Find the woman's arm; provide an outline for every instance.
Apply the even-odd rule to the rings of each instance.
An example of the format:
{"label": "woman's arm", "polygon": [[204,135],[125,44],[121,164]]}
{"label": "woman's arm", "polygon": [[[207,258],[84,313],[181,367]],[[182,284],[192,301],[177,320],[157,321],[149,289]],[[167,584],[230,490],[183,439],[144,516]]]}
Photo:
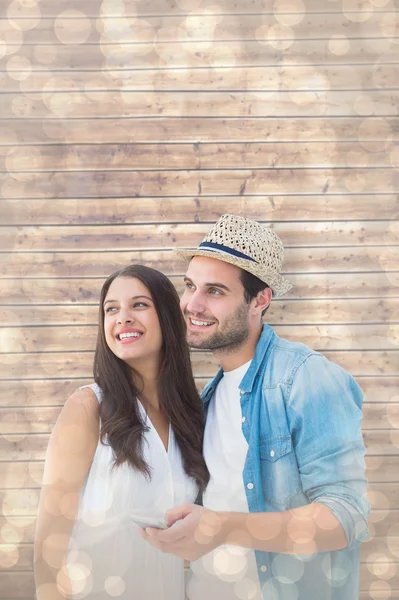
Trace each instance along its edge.
{"label": "woman's arm", "polygon": [[80,495],[84,481],[92,463],[99,437],[99,407],[97,398],[89,387],[74,393],[67,401],[61,412],[50,437],[46,458],[36,526],[34,550],[34,568],[37,600],[60,600],[68,597],[70,586],[66,571],[62,569],[66,556],[72,528],[78,511]]}

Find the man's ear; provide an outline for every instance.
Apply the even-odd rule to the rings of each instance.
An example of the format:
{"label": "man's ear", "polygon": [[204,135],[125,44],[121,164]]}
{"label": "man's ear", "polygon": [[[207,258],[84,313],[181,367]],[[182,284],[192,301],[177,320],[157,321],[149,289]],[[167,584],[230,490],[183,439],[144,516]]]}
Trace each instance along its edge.
{"label": "man's ear", "polygon": [[259,292],[257,296],[253,300],[254,304],[253,305],[254,311],[256,314],[260,314],[269,306],[272,299],[272,289],[268,287]]}

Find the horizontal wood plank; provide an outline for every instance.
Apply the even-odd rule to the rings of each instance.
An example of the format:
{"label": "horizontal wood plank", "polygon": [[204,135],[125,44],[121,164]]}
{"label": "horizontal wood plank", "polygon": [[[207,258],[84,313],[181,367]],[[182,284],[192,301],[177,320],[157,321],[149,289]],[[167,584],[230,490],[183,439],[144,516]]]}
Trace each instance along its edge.
{"label": "horizontal wood plank", "polygon": [[[361,548],[361,565],[367,565],[367,570],[373,574],[381,573],[385,570],[388,571],[390,563],[395,563],[391,565],[391,572],[398,558],[391,553],[389,547],[397,544],[396,539],[390,538],[388,545],[386,540],[377,538],[370,542],[363,544]],[[33,543],[23,544],[8,544],[4,543],[0,552],[2,567],[6,569],[12,568],[13,572],[24,571],[29,571],[33,570]],[[19,534],[24,534],[19,530],[13,529]],[[188,561],[185,568],[189,567]],[[9,531],[9,524],[7,528]]]}
{"label": "horizontal wood plank", "polygon": [[[67,198],[46,200],[42,198],[25,200],[17,199],[2,200],[2,224],[7,225],[71,225],[147,223],[153,222],[157,224],[179,222],[183,214],[186,222],[214,222],[225,212],[244,215],[248,218],[262,220],[267,215],[270,222],[295,220],[302,221],[310,220],[315,221],[326,220],[333,221],[346,219],[351,220],[394,219],[399,217],[399,198],[397,194],[364,194],[358,195],[349,193],[340,195],[277,195],[251,196],[167,197],[148,198],[144,197],[109,198],[105,197],[80,199]],[[69,146],[62,146],[67,154]]]}
{"label": "horizontal wood plank", "polygon": [[[304,325],[284,325],[278,324],[274,328],[277,335],[294,342],[301,342],[318,351],[335,350],[394,350],[399,348],[399,324],[362,324],[334,324]],[[94,351],[96,343],[98,330],[97,325],[83,325],[21,326],[15,327],[17,321],[12,319],[13,327],[0,327],[0,338],[2,343],[1,356],[5,357],[7,353],[32,353],[39,352],[43,353],[84,352]]]}
{"label": "horizontal wood plank", "polygon": [[[81,252],[102,249],[108,251],[136,250],[157,248],[184,247],[196,247],[209,231],[210,227],[208,223],[192,224],[185,224],[122,225],[112,228],[108,225],[84,226],[35,226],[1,227],[0,232],[0,246],[3,250],[10,249],[14,252],[25,252],[50,251],[54,252],[73,251]],[[280,236],[286,248],[311,247],[329,247],[354,246],[361,244],[372,246],[390,246],[399,245],[399,220],[358,221],[352,222],[336,221],[301,223],[283,222],[265,223]]]}
{"label": "horizontal wood plank", "polygon": [[6,72],[0,70],[0,81],[5,82],[7,77],[7,92],[16,92],[20,88],[24,93],[43,92],[45,102],[51,104],[51,93],[66,92],[84,89],[86,94],[97,90],[150,91],[187,91],[200,89],[204,91],[250,91],[255,90],[263,92],[272,91],[288,91],[304,88],[311,91],[348,90],[366,90],[374,88],[385,90],[398,89],[397,68],[394,64],[385,64],[357,65],[355,70],[352,65],[291,65],[287,62],[276,66],[231,67],[195,68],[177,69],[173,68],[151,69],[120,69],[118,64],[109,66],[106,70],[98,70],[92,78],[88,79],[86,71],[70,70],[67,77],[49,73],[48,69],[41,71],[34,70],[29,74],[20,76],[18,68],[13,72],[10,66]]}
{"label": "horizontal wood plank", "polygon": [[[1,489],[28,488],[41,487],[44,464],[44,460],[18,461],[13,460],[12,462],[4,461],[0,462],[0,473]],[[375,485],[383,483],[387,484],[392,482],[398,484],[398,456],[388,456],[379,461],[379,457],[366,457],[366,464],[376,468],[368,468],[366,474],[369,481]]]}
{"label": "horizontal wood plank", "polygon": [[[319,299],[361,298],[370,301],[377,298],[377,306],[383,298],[399,297],[399,272],[370,272],[368,273],[340,273],[339,277],[324,273],[301,274],[291,273],[289,277],[293,287],[283,299],[288,300],[293,298],[314,300]],[[89,304],[98,303],[100,291],[106,275],[112,271],[104,272],[103,277],[81,278],[72,277],[66,278],[33,278],[26,276],[16,279],[2,279],[0,289],[0,304],[15,306],[21,304]],[[182,275],[170,276],[179,294],[183,293],[184,284]]]}
{"label": "horizontal wood plank", "polygon": [[[22,253],[13,252],[0,254],[0,277],[15,278],[28,276],[37,278],[46,277],[106,277],[115,271],[131,263],[142,264],[158,269],[167,275],[175,275],[185,273],[188,265],[171,250],[139,250],[141,251],[95,252],[38,252]],[[327,282],[328,273],[350,272],[355,273],[372,271],[397,272],[399,253],[399,246],[352,246],[351,247],[289,248],[285,249],[285,256],[283,273],[324,273]]]}
{"label": "horizontal wood plank", "polygon": [[[60,406],[49,406],[0,408],[0,436],[0,460],[33,461],[44,459],[48,442],[48,438],[59,415],[66,396],[59,398]],[[362,429],[365,435],[365,441],[370,472],[382,469],[386,472],[370,473],[374,482],[376,477],[382,477],[384,481],[395,481],[399,474],[395,472],[395,465],[399,465],[399,403],[379,404],[372,404],[365,402],[363,406],[363,414]],[[384,446],[373,445],[373,441],[383,441]],[[380,451],[387,446],[386,454]],[[368,432],[372,432],[369,437]]]}
{"label": "horizontal wood plank", "polygon": [[303,194],[344,193],[348,191],[361,192],[392,193],[397,189],[399,181],[399,172],[391,168],[370,169],[366,168],[336,169],[327,168],[317,169],[305,168],[298,170],[276,168],[272,169],[253,170],[249,169],[233,170],[132,171],[88,171],[43,173],[39,172],[0,174],[0,185],[6,198],[59,198],[77,196],[93,198],[98,195],[115,196],[124,196],[132,193],[139,196],[176,195],[193,195],[197,194],[214,195],[265,194],[294,193]]}
{"label": "horizontal wood plank", "polygon": [[[70,395],[79,387],[92,382],[92,377],[89,372],[87,378],[67,379],[44,379],[29,381],[18,380],[10,381],[0,381],[0,403],[1,407],[61,406]],[[364,393],[364,403],[385,404],[398,402],[399,379],[394,377],[380,377],[358,376],[357,380]],[[377,435],[377,431],[371,432],[369,431],[365,433],[367,447],[379,447],[385,445],[390,448],[391,440],[385,437],[383,433]],[[201,391],[209,379],[196,377],[196,386]],[[388,450],[378,451],[372,453],[377,454],[383,453]]]}
{"label": "horizontal wood plank", "polygon": [[196,91],[140,92],[123,90],[112,91],[103,90],[86,92],[80,91],[59,92],[44,97],[41,92],[31,92],[27,94],[9,93],[0,95],[0,110],[3,118],[7,117],[9,126],[15,124],[10,121],[20,118],[44,118],[54,116],[64,116],[64,118],[99,119],[114,117],[120,118],[141,117],[246,117],[267,117],[271,115],[278,117],[349,117],[356,118],[360,116],[391,117],[397,115],[398,92],[394,90],[373,89],[348,91],[324,90],[326,91],[293,90],[289,92],[259,92],[253,93],[245,91],[223,92]]}
{"label": "horizontal wood plank", "polygon": [[[343,324],[360,323],[364,324],[396,321],[399,314],[399,289],[398,298],[378,298],[350,299],[288,300],[284,298],[277,298],[272,301],[267,313],[267,323],[273,326],[277,324],[288,325],[325,324]],[[19,306],[12,305],[8,308],[0,305],[0,322],[5,326],[15,327],[18,322],[18,327],[52,325],[96,325],[98,321],[98,305],[80,304],[76,305],[66,304],[57,305],[53,302],[51,311],[48,305],[34,305],[32,297],[32,304],[25,306]]]}
{"label": "horizontal wood plank", "polygon": [[175,144],[163,145],[157,144],[61,145],[47,145],[20,147],[2,147],[0,158],[0,171],[14,173],[14,177],[23,179],[22,174],[31,172],[92,171],[96,170],[103,171],[160,170],[227,169],[267,169],[290,168],[295,169],[297,178],[300,179],[302,169],[327,168],[391,168],[393,164],[392,156],[387,152],[366,152],[359,142],[300,142],[293,145],[285,143],[217,144]]}
{"label": "horizontal wood plank", "polygon": [[[3,354],[0,366],[0,379],[4,380],[13,379],[51,379],[88,378],[92,376],[93,352],[63,352],[57,353]],[[347,370],[354,376],[399,376],[399,351],[392,350],[386,351],[328,351],[322,352],[326,357],[340,365]],[[215,375],[218,369],[217,364],[210,353],[204,352],[194,352],[192,356],[193,369],[195,377],[211,377]]]}
{"label": "horizontal wood plank", "polygon": [[[32,70],[51,69],[56,72],[74,69],[93,71],[109,68],[131,69],[150,68],[173,68],[200,67],[204,68],[274,66],[284,63],[297,64],[377,64],[398,63],[396,40],[387,38],[382,35],[378,38],[354,38],[349,41],[346,36],[321,39],[306,39],[289,37],[290,31],[276,27],[269,32],[274,39],[235,41],[231,41],[227,44],[222,41],[213,41],[211,45],[207,40],[181,43],[172,41],[164,42],[157,39],[146,43],[132,43],[132,39],[125,43],[86,44],[83,53],[80,45],[62,44],[58,39],[52,44],[23,45],[18,51],[18,56],[28,60]],[[4,57],[0,58],[0,69],[5,70],[9,57],[12,52],[12,46],[8,46]],[[338,7],[339,3],[331,3],[331,8]],[[278,40],[279,31],[283,34]]]}
{"label": "horizontal wood plank", "polygon": [[[367,451],[368,455],[384,456],[394,455],[398,455],[399,442],[398,425],[397,420],[394,420],[390,417],[391,430],[388,431],[383,429],[367,430],[363,430],[363,438]],[[364,408],[367,404],[363,404]]]}
{"label": "horizontal wood plank", "polygon": [[[33,489],[10,489],[4,490],[0,489],[0,499],[3,510],[2,516],[27,517],[35,519],[37,511],[39,496],[39,486],[35,485]],[[388,515],[391,509],[396,509],[395,507],[399,506],[399,488],[396,482],[386,483],[370,484],[368,490],[368,495],[372,509],[381,511],[381,521],[383,515]]]}
{"label": "horizontal wood plank", "polygon": [[[369,116],[356,119],[349,117],[310,118],[248,117],[244,118],[173,118],[102,118],[100,128],[96,119],[85,120],[58,118],[39,119],[23,118],[1,124],[1,134],[0,147],[21,144],[36,145],[46,143],[86,144],[91,143],[109,144],[138,143],[182,143],[269,142],[322,142],[334,140],[359,142],[364,150],[375,152],[383,152],[390,148],[391,144],[399,140],[399,117],[384,118]],[[370,190],[348,190],[354,193],[361,191],[370,193]],[[228,195],[229,191],[225,190],[220,193]],[[3,196],[9,197],[3,188]],[[128,195],[134,195],[131,189]],[[264,192],[270,194],[270,189]]]}
{"label": "horizontal wood plank", "polygon": [[[61,19],[57,24],[53,18],[36,18],[32,28],[32,17],[25,12],[20,19],[13,17],[18,27],[24,30],[24,42],[30,44],[56,43],[60,41],[70,43],[76,40],[81,43],[96,43],[100,40],[104,43],[120,43],[131,42],[132,38],[141,43],[154,41],[155,37],[159,41],[189,42],[205,40],[211,42],[218,40],[230,41],[235,40],[258,39],[263,43],[271,28],[277,24],[274,13],[247,15],[236,15],[226,14],[222,19],[218,14],[191,15],[186,18],[180,16],[168,15],[149,16],[144,19],[124,18],[124,28],[120,24],[120,18],[109,17],[95,21],[83,17],[77,30],[76,19]],[[304,39],[329,39],[339,31],[344,31],[347,38],[393,37],[397,34],[395,28],[395,11],[381,13],[369,11],[365,13],[319,13],[301,14],[289,20],[293,32],[292,37]],[[269,35],[268,41],[287,38],[287,34],[275,27]]]}
{"label": "horizontal wood plank", "polygon": [[[385,577],[388,572],[390,589],[399,589],[399,576],[395,575],[396,571],[396,563],[377,563],[369,565],[360,565],[360,590],[370,594],[370,587],[372,584],[373,594],[373,600],[377,600],[380,598],[387,600],[386,584],[385,579],[381,579],[380,574]],[[34,593],[34,587],[33,572],[4,571],[2,578],[4,593],[11,598],[23,599],[33,597]],[[380,589],[385,595],[378,596],[374,594]],[[389,600],[393,600],[393,596],[389,595]]]}
{"label": "horizontal wood plank", "polygon": [[[117,3],[109,2],[100,4],[95,0],[58,0],[56,7],[51,0],[40,0],[40,12],[43,17],[55,17],[66,11],[75,11],[66,15],[69,18],[77,18],[79,14],[89,17],[139,17],[156,15],[177,15],[186,16],[190,14],[239,14],[263,13],[278,14],[292,14],[302,15],[320,11],[320,4],[315,0],[306,0],[299,5],[278,4],[275,8],[272,3],[266,3],[262,0],[219,0],[216,5],[206,5],[202,6],[200,2],[176,2],[172,0],[154,0],[150,3],[141,3],[136,0],[124,0],[123,11]],[[364,1],[346,5],[346,12],[349,17],[365,18],[372,9],[368,2]],[[395,7],[392,0],[384,1],[376,5],[379,11],[388,11]],[[16,8],[12,14],[21,17],[29,13],[29,5]],[[332,2],[328,5],[328,13],[342,12],[341,4]]]}
{"label": "horizontal wood plank", "polygon": [[[381,510],[371,510],[369,525],[373,538],[381,538],[377,540],[373,540],[373,545],[370,547],[369,543],[362,545],[361,561],[366,562],[369,555],[373,552],[383,552],[383,545],[387,538],[392,527],[398,522],[399,516],[399,509]],[[29,516],[4,516],[0,517],[0,544],[14,541],[20,547],[26,544],[32,544],[34,540],[36,521],[36,515]],[[8,526],[3,530],[5,525]]]}

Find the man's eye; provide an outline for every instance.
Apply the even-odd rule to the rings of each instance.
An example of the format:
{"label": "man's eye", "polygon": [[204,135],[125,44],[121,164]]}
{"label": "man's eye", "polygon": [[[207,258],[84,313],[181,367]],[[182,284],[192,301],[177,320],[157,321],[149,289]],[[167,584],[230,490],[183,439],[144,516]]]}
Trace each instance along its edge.
{"label": "man's eye", "polygon": [[210,293],[214,295],[218,295],[223,293],[219,290],[215,288],[211,288],[213,289],[210,289]]}

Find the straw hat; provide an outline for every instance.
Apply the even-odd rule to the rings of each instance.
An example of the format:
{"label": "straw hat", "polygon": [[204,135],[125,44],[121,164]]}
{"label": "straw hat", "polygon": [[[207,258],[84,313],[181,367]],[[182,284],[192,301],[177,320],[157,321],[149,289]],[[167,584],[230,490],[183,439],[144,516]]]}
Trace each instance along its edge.
{"label": "straw hat", "polygon": [[291,283],[279,273],[282,267],[284,255],[284,247],[279,237],[272,229],[253,220],[230,214],[224,214],[218,220],[201,243],[197,249],[180,249],[175,252],[182,258],[189,261],[194,256],[204,256],[224,261],[250,272],[268,285],[272,290],[274,298],[281,296],[293,287]]}

